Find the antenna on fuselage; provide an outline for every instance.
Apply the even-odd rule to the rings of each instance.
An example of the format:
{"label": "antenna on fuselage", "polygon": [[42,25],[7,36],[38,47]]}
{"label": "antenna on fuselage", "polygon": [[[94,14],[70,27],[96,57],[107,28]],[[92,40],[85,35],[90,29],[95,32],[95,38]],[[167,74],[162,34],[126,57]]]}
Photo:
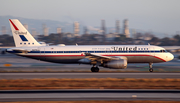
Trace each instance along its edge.
{"label": "antenna on fuselage", "polygon": [[150,46],[149,42],[148,45]]}

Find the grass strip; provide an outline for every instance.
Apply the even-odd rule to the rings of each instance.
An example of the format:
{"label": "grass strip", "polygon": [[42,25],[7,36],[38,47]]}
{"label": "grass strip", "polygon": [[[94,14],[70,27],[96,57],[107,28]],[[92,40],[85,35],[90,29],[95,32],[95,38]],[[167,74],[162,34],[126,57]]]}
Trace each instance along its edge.
{"label": "grass strip", "polygon": [[163,79],[159,78],[151,79],[143,79],[125,78],[121,79],[115,78],[100,78],[102,79],[97,78],[79,79],[65,79],[67,78],[62,79],[58,79],[54,78],[55,79],[22,79],[10,80],[4,79],[0,80],[0,90],[23,90],[42,89],[180,89],[180,79]]}

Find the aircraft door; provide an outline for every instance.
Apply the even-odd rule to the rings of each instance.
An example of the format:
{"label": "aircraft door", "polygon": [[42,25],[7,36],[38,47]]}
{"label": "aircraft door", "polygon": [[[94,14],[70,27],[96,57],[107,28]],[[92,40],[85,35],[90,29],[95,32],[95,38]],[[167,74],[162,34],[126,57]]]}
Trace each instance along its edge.
{"label": "aircraft door", "polygon": [[150,55],[153,56],[154,56],[154,48],[153,47],[149,47]]}
{"label": "aircraft door", "polygon": [[154,47],[150,47],[149,52],[150,50],[150,54],[151,56],[155,56],[155,52]]}
{"label": "aircraft door", "polygon": [[108,56],[111,56],[112,52],[108,47],[106,50],[106,53],[104,53]]}
{"label": "aircraft door", "polygon": [[40,57],[41,59],[45,59],[45,49],[46,48],[42,47],[37,48],[39,49]]}
{"label": "aircraft door", "polygon": [[[155,56],[155,52],[154,47],[150,47],[149,52],[150,50],[150,54],[152,57]],[[155,62],[154,61],[154,58],[150,58],[151,63]]]}

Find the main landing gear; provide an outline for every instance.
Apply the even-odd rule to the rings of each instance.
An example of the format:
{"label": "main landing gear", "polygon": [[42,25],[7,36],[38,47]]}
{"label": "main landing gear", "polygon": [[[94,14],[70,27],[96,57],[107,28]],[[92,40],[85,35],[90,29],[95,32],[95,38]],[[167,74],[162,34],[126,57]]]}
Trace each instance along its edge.
{"label": "main landing gear", "polygon": [[152,67],[153,63],[149,63],[149,69],[150,67],[149,71],[152,72],[153,72],[153,68]]}
{"label": "main landing gear", "polygon": [[99,72],[99,70],[98,66],[93,65],[93,67],[91,69],[92,72]]}

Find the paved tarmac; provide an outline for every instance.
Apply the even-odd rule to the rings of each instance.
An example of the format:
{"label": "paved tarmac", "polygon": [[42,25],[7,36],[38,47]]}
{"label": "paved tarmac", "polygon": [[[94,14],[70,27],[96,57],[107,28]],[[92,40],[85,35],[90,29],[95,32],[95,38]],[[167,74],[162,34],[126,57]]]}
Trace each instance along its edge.
{"label": "paved tarmac", "polygon": [[149,100],[174,101],[180,101],[180,91],[178,90],[36,90],[32,91],[32,90],[29,91],[25,90],[21,91],[0,91],[0,102],[4,102],[23,101],[66,101],[85,100]]}
{"label": "paved tarmac", "polygon": [[0,73],[0,79],[26,79],[43,78],[180,78],[180,73]]}

